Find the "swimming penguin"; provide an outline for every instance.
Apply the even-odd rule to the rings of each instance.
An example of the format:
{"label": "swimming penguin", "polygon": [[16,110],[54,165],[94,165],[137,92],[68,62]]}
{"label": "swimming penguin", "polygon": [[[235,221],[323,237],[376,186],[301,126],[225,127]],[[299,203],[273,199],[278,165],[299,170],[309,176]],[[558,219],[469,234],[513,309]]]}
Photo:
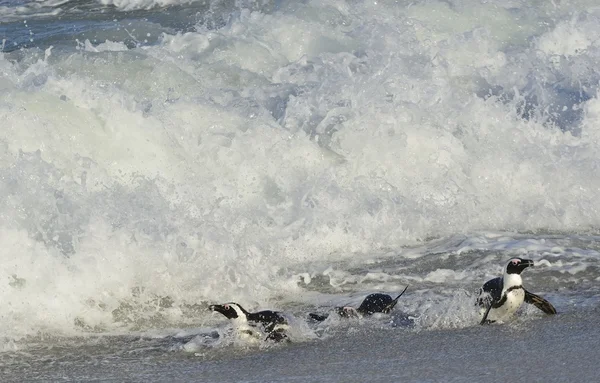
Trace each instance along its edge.
{"label": "swimming penguin", "polygon": [[209,306],[210,310],[220,313],[232,321],[241,333],[254,336],[261,336],[256,332],[255,328],[259,328],[263,333],[267,334],[266,339],[278,342],[287,339],[286,331],[288,323],[286,319],[278,312],[269,310],[259,311],[261,312],[251,313],[246,310],[239,304],[231,302],[226,304],[214,305]]}
{"label": "swimming penguin", "polygon": [[[397,303],[399,298],[404,294],[408,287],[408,285],[394,300],[390,295],[381,293],[374,293],[367,296],[358,308],[348,306],[340,307],[336,307],[334,310],[339,316],[345,318],[369,316],[376,313],[382,313],[387,314],[394,308]],[[329,314],[324,314],[310,313],[309,316],[312,320],[319,321],[323,321],[328,318]]]}
{"label": "swimming penguin", "polygon": [[507,265],[503,277],[498,277],[490,280],[485,283],[480,290],[480,294],[476,303],[485,310],[480,324],[486,324],[505,319],[513,315],[523,302],[532,304],[547,314],[556,314],[556,309],[547,300],[524,289],[522,283],[521,272],[526,268],[534,265],[532,260],[517,258],[511,258]]}

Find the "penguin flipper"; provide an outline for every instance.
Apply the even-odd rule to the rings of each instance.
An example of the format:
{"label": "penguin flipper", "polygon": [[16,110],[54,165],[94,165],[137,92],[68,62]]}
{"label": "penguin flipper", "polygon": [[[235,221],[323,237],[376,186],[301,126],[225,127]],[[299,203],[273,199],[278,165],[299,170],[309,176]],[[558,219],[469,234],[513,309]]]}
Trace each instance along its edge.
{"label": "penguin flipper", "polygon": [[525,295],[524,299],[526,303],[532,304],[545,313],[551,315],[556,314],[557,312],[553,305],[545,299],[537,295],[525,290]]}
{"label": "penguin flipper", "polygon": [[403,291],[389,304],[386,306],[382,312],[384,313],[388,313],[394,308],[397,303],[399,299],[406,291],[409,286],[408,284]]}
{"label": "penguin flipper", "polygon": [[491,309],[492,309],[493,305],[494,304],[489,304],[481,321],[480,320],[480,325],[489,324],[494,322],[488,320],[487,318]]}
{"label": "penguin flipper", "polygon": [[269,340],[271,341],[278,342],[285,341],[290,342],[290,340],[286,334],[284,329],[276,329],[268,334],[265,340]]}
{"label": "penguin flipper", "polygon": [[[498,308],[505,304],[507,300],[507,295],[508,294],[504,293],[499,300],[495,300],[488,301],[489,306],[487,306],[486,311],[482,320],[479,324],[488,324],[493,323],[496,321],[487,320],[487,318],[492,308]],[[509,291],[514,288],[509,288],[508,291]]]}

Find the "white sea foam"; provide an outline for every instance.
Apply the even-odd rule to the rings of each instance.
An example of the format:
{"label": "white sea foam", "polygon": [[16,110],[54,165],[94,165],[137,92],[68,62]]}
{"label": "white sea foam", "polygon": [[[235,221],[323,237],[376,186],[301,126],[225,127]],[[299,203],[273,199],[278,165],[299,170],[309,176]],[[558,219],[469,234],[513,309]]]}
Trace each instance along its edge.
{"label": "white sea foam", "polygon": [[113,5],[119,9],[126,11],[144,9],[148,10],[154,8],[160,7],[164,7],[176,5],[185,5],[194,2],[194,0],[98,0],[100,4],[107,5]]}
{"label": "white sea foam", "polygon": [[[22,337],[43,331],[65,333],[124,329],[207,319],[204,312],[188,318],[185,305],[234,300],[256,308],[270,303],[323,302],[328,296],[314,297],[309,289],[358,294],[363,287],[395,292],[406,284],[439,284],[434,302],[459,284],[474,285],[490,275],[497,275],[506,253],[547,260],[537,272],[567,273],[578,279],[598,255],[596,250],[542,238],[523,238],[509,232],[548,230],[567,233],[592,230],[600,225],[597,169],[599,165],[598,126],[600,107],[597,91],[600,74],[593,64],[600,54],[598,11],[581,1],[575,20],[563,7],[550,11],[540,4],[538,19],[525,9],[463,0],[452,7],[444,2],[357,4],[333,1],[284,2],[270,14],[241,9],[223,28],[162,35],[157,44],[130,49],[119,40],[85,44],[77,52],[55,49],[45,55],[34,49],[0,56],[0,179],[0,244],[0,299],[8,308],[0,327],[0,336]],[[466,302],[460,312],[427,311],[425,327],[457,326],[470,320]],[[451,256],[459,261],[473,252],[486,255],[465,271],[444,262]],[[155,2],[128,2],[121,7],[146,8]],[[431,267],[411,268],[407,260],[417,264],[434,258]],[[335,296],[328,304],[348,302],[348,296]],[[432,238],[451,238],[436,245],[428,242]],[[558,253],[567,258],[561,264],[554,260]],[[551,26],[539,31],[540,19]],[[417,315],[426,312],[414,304]]]}
{"label": "white sea foam", "polygon": [[100,44],[94,45],[87,38],[83,44],[83,48],[85,51],[92,52],[116,51],[127,51],[128,49],[124,43],[120,42],[115,42],[108,40]]}
{"label": "white sea foam", "polygon": [[6,2],[6,4],[0,4],[0,21],[5,22],[11,22],[20,20],[24,21],[26,28],[27,26],[27,19],[34,19],[57,16],[63,12],[62,5],[69,2],[69,0],[40,0],[42,1],[20,2]]}

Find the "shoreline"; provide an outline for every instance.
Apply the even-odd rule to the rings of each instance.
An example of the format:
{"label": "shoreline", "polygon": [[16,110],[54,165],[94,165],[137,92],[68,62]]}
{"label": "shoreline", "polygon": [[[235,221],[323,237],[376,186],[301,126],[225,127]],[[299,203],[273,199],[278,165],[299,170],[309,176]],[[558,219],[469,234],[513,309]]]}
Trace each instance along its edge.
{"label": "shoreline", "polygon": [[224,348],[217,350],[207,350],[209,354],[202,358],[182,351],[168,350],[168,340],[157,340],[152,347],[146,347],[132,339],[102,339],[107,347],[112,342],[121,343],[111,348],[121,350],[119,355],[104,353],[101,344],[83,344],[70,350],[57,348],[58,358],[36,357],[35,351],[27,353],[28,357],[14,355],[14,363],[5,363],[9,358],[3,357],[2,370],[3,382],[32,381],[111,381],[150,382],[173,381],[220,382],[354,382],[388,382],[392,380],[405,382],[532,381],[594,381],[597,376],[596,364],[600,357],[600,352],[596,346],[600,340],[600,331],[597,327],[598,308],[561,313],[553,317],[518,318],[506,324],[441,330],[372,329],[350,327],[327,339],[272,347],[265,349],[246,349]]}

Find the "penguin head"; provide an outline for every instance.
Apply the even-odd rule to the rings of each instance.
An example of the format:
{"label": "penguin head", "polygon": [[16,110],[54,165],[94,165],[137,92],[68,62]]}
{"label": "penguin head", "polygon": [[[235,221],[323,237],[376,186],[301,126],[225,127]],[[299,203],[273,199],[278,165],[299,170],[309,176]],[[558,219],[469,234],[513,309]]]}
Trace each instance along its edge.
{"label": "penguin head", "polygon": [[519,274],[526,268],[534,265],[533,261],[528,259],[524,259],[516,257],[517,258],[514,258],[510,259],[506,267],[506,273],[509,274]]}
{"label": "penguin head", "polygon": [[248,312],[242,307],[239,304],[231,302],[231,303],[220,304],[216,305],[210,305],[209,308],[212,311],[218,312],[220,313],[229,319],[236,319],[241,317],[245,318],[247,316]]}

